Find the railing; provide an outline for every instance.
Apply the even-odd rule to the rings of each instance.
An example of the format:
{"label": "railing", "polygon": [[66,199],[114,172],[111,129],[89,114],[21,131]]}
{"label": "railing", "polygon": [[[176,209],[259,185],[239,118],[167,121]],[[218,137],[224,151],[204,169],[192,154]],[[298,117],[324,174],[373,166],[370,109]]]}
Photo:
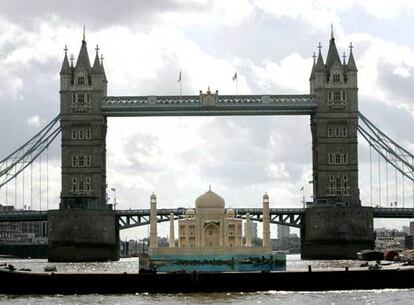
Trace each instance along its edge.
{"label": "railing", "polygon": [[172,96],[111,96],[103,98],[101,105],[101,109],[106,116],[167,116],[202,115],[259,115],[282,114],[311,114],[316,110],[317,104],[315,97],[311,95],[219,95],[218,92],[204,94],[200,92],[200,95]]}

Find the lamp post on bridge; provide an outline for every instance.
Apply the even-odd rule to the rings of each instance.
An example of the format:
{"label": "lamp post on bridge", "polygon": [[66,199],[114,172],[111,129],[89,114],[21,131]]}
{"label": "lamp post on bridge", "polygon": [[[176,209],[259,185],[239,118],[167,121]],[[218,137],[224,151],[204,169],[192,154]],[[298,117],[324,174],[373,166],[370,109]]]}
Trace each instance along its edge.
{"label": "lamp post on bridge", "polygon": [[116,189],[115,188],[111,188],[111,190],[114,194],[114,198],[113,202],[114,210],[116,210],[116,204],[117,206],[116,197]]}

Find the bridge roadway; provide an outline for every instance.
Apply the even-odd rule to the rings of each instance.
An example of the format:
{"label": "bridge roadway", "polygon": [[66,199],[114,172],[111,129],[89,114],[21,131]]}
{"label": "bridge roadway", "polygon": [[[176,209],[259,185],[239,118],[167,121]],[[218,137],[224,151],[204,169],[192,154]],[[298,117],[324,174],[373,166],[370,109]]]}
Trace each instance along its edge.
{"label": "bridge roadway", "polygon": [[[149,223],[150,209],[130,209],[128,210],[116,210],[115,214],[118,220],[119,229],[121,230],[150,224]],[[269,210],[271,223],[276,224],[280,224],[300,228],[302,224],[302,219],[305,214],[305,209],[301,208],[272,208]],[[47,211],[37,211],[18,210],[14,211],[6,211],[0,212],[0,222],[35,221],[47,221]],[[414,218],[414,208],[385,208],[377,207],[373,209],[374,218]],[[186,208],[177,208],[175,209],[157,209],[157,218],[159,223],[169,221],[172,212],[175,220],[184,219]],[[234,208],[237,218],[245,219],[248,212],[252,221],[262,222],[262,208]]]}

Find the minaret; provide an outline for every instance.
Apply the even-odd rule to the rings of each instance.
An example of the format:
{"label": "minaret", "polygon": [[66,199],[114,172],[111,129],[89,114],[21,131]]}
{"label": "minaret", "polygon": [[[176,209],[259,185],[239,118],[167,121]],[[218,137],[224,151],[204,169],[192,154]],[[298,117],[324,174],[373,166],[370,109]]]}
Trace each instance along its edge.
{"label": "minaret", "polygon": [[267,193],[266,192],[263,196],[263,247],[270,247],[270,223],[269,204],[269,197]]}
{"label": "minaret", "polygon": [[157,224],[157,202],[156,195],[153,193],[150,198],[150,243],[149,248],[151,249],[158,248]]}
{"label": "minaret", "polygon": [[170,228],[169,243],[169,247],[175,247],[175,242],[174,225],[174,215],[172,212],[170,215]]}
{"label": "minaret", "polygon": [[246,215],[245,230],[246,237],[245,235],[246,241],[245,246],[247,247],[251,247],[252,245],[252,223],[250,218],[250,214],[248,212]]}

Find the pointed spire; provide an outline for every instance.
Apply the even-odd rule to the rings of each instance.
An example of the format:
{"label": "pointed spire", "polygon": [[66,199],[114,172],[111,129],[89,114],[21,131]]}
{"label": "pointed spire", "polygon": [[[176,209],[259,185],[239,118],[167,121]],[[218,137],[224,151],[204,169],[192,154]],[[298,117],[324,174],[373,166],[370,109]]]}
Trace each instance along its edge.
{"label": "pointed spire", "polygon": [[71,70],[70,68],[68,59],[67,54],[68,49],[66,45],[65,46],[64,51],[65,53],[63,62],[62,67],[60,73],[60,75],[69,75],[71,74]]}
{"label": "pointed spire", "polygon": [[[88,71],[92,68],[91,67],[87,49],[87,44],[85,40],[82,40],[82,44],[75,67],[77,68],[82,67]],[[83,37],[84,39],[85,37],[85,33]]]}
{"label": "pointed spire", "polygon": [[85,36],[86,38],[85,31],[85,24],[83,27],[83,40],[81,41],[86,41],[86,39]]}
{"label": "pointed spire", "polygon": [[316,64],[316,60],[317,56],[316,55],[314,51],[312,56],[313,58],[313,63],[311,72],[310,79],[311,81],[314,77],[315,68]]}
{"label": "pointed spire", "polygon": [[74,67],[73,63],[74,61],[74,57],[72,53],[70,57],[70,63],[71,61],[70,65],[72,69]]}
{"label": "pointed spire", "polygon": [[103,63],[104,59],[102,52],[101,55],[100,60],[102,71],[103,72],[105,81],[107,81],[106,74]]}
{"label": "pointed spire", "polygon": [[318,48],[319,49],[318,56],[315,67],[315,72],[323,72],[325,71],[325,67],[321,51],[322,48],[321,43],[319,43]]}
{"label": "pointed spire", "polygon": [[351,42],[349,47],[350,49],[350,54],[348,60],[348,70],[351,71],[357,71],[357,69],[353,54],[352,50],[353,48],[352,42]]}
{"label": "pointed spire", "polygon": [[329,69],[335,62],[341,63],[338,51],[336,47],[334,35],[333,37],[333,27],[332,25],[331,32],[331,38],[326,61],[326,68]]}
{"label": "pointed spire", "polygon": [[92,69],[92,73],[95,74],[102,74],[104,73],[103,68],[99,60],[99,48],[97,44],[95,50],[96,50],[96,54],[94,62]]}

